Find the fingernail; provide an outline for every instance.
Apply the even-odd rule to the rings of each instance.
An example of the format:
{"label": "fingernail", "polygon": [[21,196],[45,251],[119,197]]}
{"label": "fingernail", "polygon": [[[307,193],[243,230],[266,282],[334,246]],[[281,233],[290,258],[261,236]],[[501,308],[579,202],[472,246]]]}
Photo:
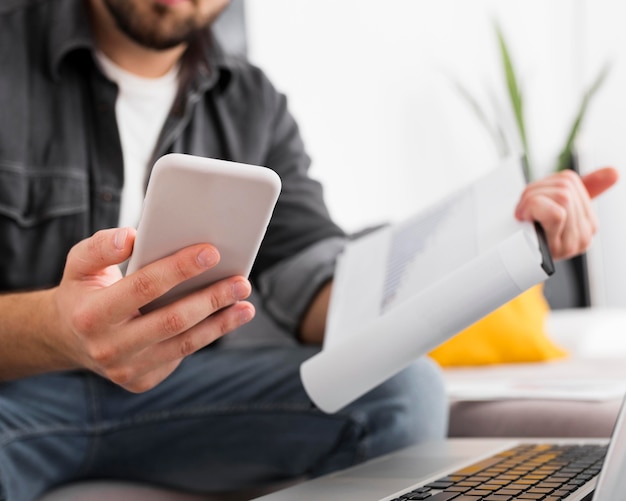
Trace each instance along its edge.
{"label": "fingernail", "polygon": [[245,281],[238,281],[233,284],[233,294],[235,298],[239,300],[247,298],[249,296],[250,290],[248,283]]}
{"label": "fingernail", "polygon": [[125,228],[121,228],[116,231],[114,238],[114,245],[117,250],[123,250],[125,246],[126,241],[128,234],[128,230]]}
{"label": "fingernail", "polygon": [[250,321],[254,316],[254,310],[251,308],[245,308],[240,311],[239,316],[242,323],[246,323]]}
{"label": "fingernail", "polygon": [[218,263],[218,258],[217,254],[213,251],[208,249],[204,249],[198,254],[197,259],[199,264],[204,267],[209,268],[214,266]]}

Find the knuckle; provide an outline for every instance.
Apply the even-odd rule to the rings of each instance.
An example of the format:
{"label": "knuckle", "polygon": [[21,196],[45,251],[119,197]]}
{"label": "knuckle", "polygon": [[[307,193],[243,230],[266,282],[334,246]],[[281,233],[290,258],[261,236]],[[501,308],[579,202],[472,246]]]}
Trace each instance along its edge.
{"label": "knuckle", "polygon": [[105,372],[105,376],[112,382],[117,385],[129,390],[136,384],[134,371],[132,367],[128,366],[118,366]]}
{"label": "knuckle", "polygon": [[158,297],[159,293],[157,282],[154,277],[151,277],[146,271],[140,271],[137,275],[132,277],[132,282],[131,282],[133,293],[138,297],[144,299],[152,299]]}
{"label": "knuckle", "polygon": [[180,259],[176,259],[174,263],[173,269],[175,278],[178,281],[183,281],[192,277],[195,275],[194,271],[188,267],[188,262]]}
{"label": "knuckle", "polygon": [[146,378],[142,378],[125,385],[124,388],[129,391],[137,394],[144,393],[154,388],[158,383]]}
{"label": "knuckle", "polygon": [[194,339],[189,336],[185,336],[185,337],[181,342],[179,346],[179,354],[182,359],[196,352],[200,348],[194,340]]}
{"label": "knuckle", "polygon": [[572,201],[572,193],[567,186],[559,186],[555,191],[553,195],[553,199],[559,206],[566,207],[570,205]]}
{"label": "knuckle", "polygon": [[561,170],[558,174],[558,178],[569,185],[571,185],[577,183],[579,179],[579,175],[574,171],[569,169]]}
{"label": "knuckle", "polygon": [[98,320],[95,314],[87,308],[79,307],[75,307],[71,313],[70,320],[72,327],[77,333],[83,334],[95,332]]}
{"label": "knuckle", "polygon": [[577,243],[572,241],[567,241],[562,247],[562,251],[563,255],[568,256],[573,256],[579,253],[580,249]]}
{"label": "knuckle", "polygon": [[185,327],[185,322],[181,315],[177,312],[173,311],[165,312],[161,322],[161,327],[162,331],[168,334],[172,335],[177,334],[183,331]]}
{"label": "knuckle", "polygon": [[593,237],[593,233],[587,232],[585,232],[581,237],[581,251],[585,250],[587,248],[591,245]]}
{"label": "knuckle", "polygon": [[571,256],[567,251],[565,246],[561,244],[554,247],[553,254],[555,259],[565,259],[571,257]]}
{"label": "knuckle", "polygon": [[115,366],[115,362],[119,357],[119,351],[117,347],[109,343],[105,344],[101,343],[90,343],[87,348],[87,352],[90,358],[100,367],[105,368],[105,370],[109,370]]}
{"label": "knuckle", "polygon": [[225,310],[218,315],[217,320],[216,338],[221,337],[230,332],[234,329],[238,327],[241,323],[237,321],[237,316],[230,307],[229,309]]}
{"label": "knuckle", "polygon": [[209,296],[209,303],[211,308],[213,312],[219,311],[221,309],[225,306],[225,303],[221,294],[211,293]]}
{"label": "knuckle", "polygon": [[576,187],[578,180],[578,175],[572,171],[566,170],[558,173],[554,178],[554,186],[557,190],[562,191],[566,191],[568,192]]}
{"label": "knuckle", "polygon": [[566,221],[567,217],[567,211],[563,206],[559,205],[555,205],[550,212],[550,220],[553,225],[557,225],[559,226],[563,225]]}
{"label": "knuckle", "polygon": [[137,394],[146,392],[156,387],[174,371],[178,366],[181,360],[175,360],[167,364],[160,365],[147,372],[135,372],[131,373],[132,379],[131,379],[124,383],[123,387],[128,391]]}

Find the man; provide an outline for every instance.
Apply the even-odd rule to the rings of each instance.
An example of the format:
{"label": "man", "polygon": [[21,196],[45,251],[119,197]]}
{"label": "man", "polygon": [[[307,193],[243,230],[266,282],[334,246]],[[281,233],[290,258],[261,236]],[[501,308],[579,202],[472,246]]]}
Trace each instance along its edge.
{"label": "man", "polygon": [[[256,67],[222,56],[206,30],[227,5],[227,0],[14,0],[0,6],[0,257],[0,315],[0,483],[8,500],[33,500],[54,486],[84,478],[130,479],[198,491],[220,491],[262,484],[274,480],[325,473],[419,440],[444,436],[446,424],[446,405],[439,373],[424,359],[335,415],[325,415],[312,407],[298,379],[298,368],[322,340],[334,261],[346,237],[327,215],[319,185],[307,176],[309,161],[284,100]],[[130,256],[147,168],[165,152],[182,152],[269,166],[280,174],[284,188],[250,279],[232,277],[150,314],[140,315],[137,309],[177,284],[217,264],[220,252],[209,244],[194,245],[122,279],[119,267]],[[531,185],[520,202],[518,218],[539,220],[546,227],[555,257],[567,257],[584,250],[597,226],[588,200],[615,183],[615,171],[605,168],[582,179],[565,173]]]}

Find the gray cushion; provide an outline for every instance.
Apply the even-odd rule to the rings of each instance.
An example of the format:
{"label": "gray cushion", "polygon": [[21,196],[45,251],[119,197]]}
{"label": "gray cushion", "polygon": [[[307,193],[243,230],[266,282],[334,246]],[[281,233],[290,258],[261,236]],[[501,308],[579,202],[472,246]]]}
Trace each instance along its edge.
{"label": "gray cushion", "polygon": [[[464,398],[458,394],[451,395],[449,435],[456,437],[607,437],[611,434],[622,400],[619,395],[603,400],[580,397],[551,399],[531,398],[498,398],[483,400]],[[453,387],[455,382],[462,382],[463,386],[487,384],[491,382],[512,381],[529,385],[550,381],[565,381],[570,385],[579,381],[582,387],[586,382],[595,381],[604,388],[607,381],[626,384],[626,366],[622,358],[583,359],[572,358],[564,360],[543,363],[513,364],[445,369],[444,374],[449,387]]]}

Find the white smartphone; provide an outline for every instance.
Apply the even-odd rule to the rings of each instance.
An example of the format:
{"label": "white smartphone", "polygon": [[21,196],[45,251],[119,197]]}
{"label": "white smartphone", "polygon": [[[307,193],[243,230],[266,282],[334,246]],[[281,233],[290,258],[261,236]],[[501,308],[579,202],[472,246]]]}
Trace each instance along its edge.
{"label": "white smartphone", "polygon": [[180,284],[156,300],[141,308],[141,312],[146,313],[171,302],[221,279],[236,275],[248,277],[270,220],[281,189],[280,177],[272,170],[264,167],[181,154],[167,154],[159,159],[154,165],[148,185],[133,251],[129,261],[126,274],[130,274],[152,262],[193,244],[210,243],[218,249],[221,258],[218,265],[202,274]]}

